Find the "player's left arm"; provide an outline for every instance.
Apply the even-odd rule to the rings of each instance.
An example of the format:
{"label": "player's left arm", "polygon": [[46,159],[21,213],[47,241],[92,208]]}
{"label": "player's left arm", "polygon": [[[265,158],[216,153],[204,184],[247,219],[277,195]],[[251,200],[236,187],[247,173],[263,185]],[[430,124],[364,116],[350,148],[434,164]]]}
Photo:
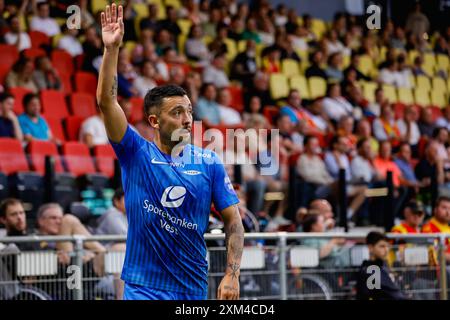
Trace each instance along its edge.
{"label": "player's left arm", "polygon": [[227,253],[227,264],[224,278],[222,280],[219,286],[217,294],[218,299],[223,300],[235,300],[239,299],[239,284],[240,266],[244,243],[244,230],[241,217],[237,205],[232,205],[222,210],[221,214],[223,218],[225,230],[225,238]]}

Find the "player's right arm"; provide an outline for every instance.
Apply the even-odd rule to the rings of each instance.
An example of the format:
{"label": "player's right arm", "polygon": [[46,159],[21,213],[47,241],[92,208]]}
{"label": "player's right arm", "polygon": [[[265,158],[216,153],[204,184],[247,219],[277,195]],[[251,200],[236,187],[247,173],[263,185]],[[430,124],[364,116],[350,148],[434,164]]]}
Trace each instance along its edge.
{"label": "player's right arm", "polygon": [[127,120],[125,115],[117,100],[117,91],[118,87],[117,76],[117,69],[119,50],[124,33],[123,14],[123,6],[116,6],[114,3],[110,6],[106,6],[106,11],[101,13],[102,36],[104,47],[104,53],[102,63],[100,69],[97,88],[97,102],[104,117],[105,126],[107,134],[110,140],[117,143],[121,141],[127,129]]}

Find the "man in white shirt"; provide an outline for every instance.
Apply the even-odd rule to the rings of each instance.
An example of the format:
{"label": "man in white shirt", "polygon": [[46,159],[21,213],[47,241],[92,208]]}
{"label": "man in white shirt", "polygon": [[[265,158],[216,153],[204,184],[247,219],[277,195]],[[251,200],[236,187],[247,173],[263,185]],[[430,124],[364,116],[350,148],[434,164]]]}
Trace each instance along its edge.
{"label": "man in white shirt", "polygon": [[47,36],[52,37],[60,33],[60,28],[58,24],[55,19],[54,19],[49,16],[50,10],[49,4],[46,2],[41,2],[37,4],[37,10],[36,14],[32,17],[30,25],[30,29],[34,31],[39,31],[45,33]]}
{"label": "man in white shirt", "polygon": [[206,67],[203,73],[203,81],[206,83],[213,83],[217,88],[221,88],[228,87],[230,83],[229,79],[227,75],[224,70],[225,66],[226,59],[224,53],[216,54],[210,66]]}
{"label": "man in white shirt", "polygon": [[236,125],[242,123],[242,119],[240,113],[234,109],[230,107],[231,103],[231,95],[228,89],[224,88],[219,89],[217,103],[218,101],[219,107],[220,117],[223,124],[228,125]]}
{"label": "man in white shirt", "polygon": [[352,179],[354,183],[364,183],[368,184],[372,182],[378,178],[378,174],[375,168],[372,164],[372,161],[375,155],[372,151],[370,140],[365,138],[358,142],[357,146],[358,154],[355,158],[352,159],[350,167]]}
{"label": "man in white shirt", "polygon": [[83,54],[83,49],[81,44],[79,40],[76,38],[78,34],[78,30],[76,29],[67,29],[64,25],[64,36],[62,36],[58,43],[58,48],[66,51],[73,57]]}
{"label": "man in white shirt", "polygon": [[8,44],[12,45],[16,45],[18,50],[20,51],[31,48],[31,41],[29,35],[25,32],[21,31],[20,24],[20,22],[18,16],[11,16],[9,19],[10,31],[7,32],[4,36],[5,42]]}
{"label": "man in white shirt", "polygon": [[80,141],[85,143],[90,148],[96,145],[108,144],[109,142],[105,128],[104,122],[102,114],[98,114],[90,117],[85,120],[81,125],[79,137]]}
{"label": "man in white shirt", "polygon": [[409,145],[414,146],[418,144],[421,136],[419,128],[417,123],[418,115],[416,110],[413,106],[408,106],[404,113],[404,119],[399,119],[397,122],[397,126],[400,133],[403,138],[402,140],[408,143]]}

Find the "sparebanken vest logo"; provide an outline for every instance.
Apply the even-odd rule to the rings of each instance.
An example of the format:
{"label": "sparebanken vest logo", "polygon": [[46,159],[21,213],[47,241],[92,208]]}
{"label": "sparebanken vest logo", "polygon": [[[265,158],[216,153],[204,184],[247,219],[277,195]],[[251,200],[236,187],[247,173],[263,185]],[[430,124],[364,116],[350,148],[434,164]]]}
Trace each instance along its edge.
{"label": "sparebanken vest logo", "polygon": [[164,207],[171,208],[175,208],[180,207],[183,202],[185,198],[186,190],[184,187],[178,186],[170,186],[165,189],[161,199],[161,203]]}

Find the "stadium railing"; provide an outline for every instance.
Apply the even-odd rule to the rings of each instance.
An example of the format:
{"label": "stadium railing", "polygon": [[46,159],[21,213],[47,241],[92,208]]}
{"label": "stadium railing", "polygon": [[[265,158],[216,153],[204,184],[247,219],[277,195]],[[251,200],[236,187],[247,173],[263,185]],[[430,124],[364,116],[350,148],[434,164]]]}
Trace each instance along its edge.
{"label": "stadium railing", "polygon": [[[241,299],[251,300],[262,299],[300,300],[313,299],[355,299],[356,275],[363,260],[368,259],[368,250],[364,242],[366,232],[351,233],[294,233],[279,232],[275,233],[245,233],[245,245],[241,266],[240,286],[241,290]],[[0,239],[0,300],[8,299],[31,300],[75,300],[116,299],[117,284],[123,263],[125,251],[112,251],[111,244],[122,243],[127,239],[123,236],[104,235],[88,237],[78,236],[52,236],[5,237]],[[387,234],[393,243],[388,260],[392,272],[400,288],[412,299],[436,299],[447,300],[449,291],[447,282],[450,266],[444,257],[447,247],[446,240],[450,234]],[[223,234],[205,234],[208,249],[207,258],[209,262],[208,291],[208,299],[215,299],[218,285],[223,276],[226,263],[226,253]],[[319,259],[319,250],[301,242],[307,239],[323,239],[327,242],[333,238],[344,238],[346,242],[334,259]],[[41,248],[51,248],[58,242],[72,242],[74,250],[65,264],[61,263],[62,254],[54,250],[41,250]],[[100,241],[110,248],[107,252],[93,255],[83,248],[87,241]],[[24,244],[33,245],[37,250],[26,250]]]}

